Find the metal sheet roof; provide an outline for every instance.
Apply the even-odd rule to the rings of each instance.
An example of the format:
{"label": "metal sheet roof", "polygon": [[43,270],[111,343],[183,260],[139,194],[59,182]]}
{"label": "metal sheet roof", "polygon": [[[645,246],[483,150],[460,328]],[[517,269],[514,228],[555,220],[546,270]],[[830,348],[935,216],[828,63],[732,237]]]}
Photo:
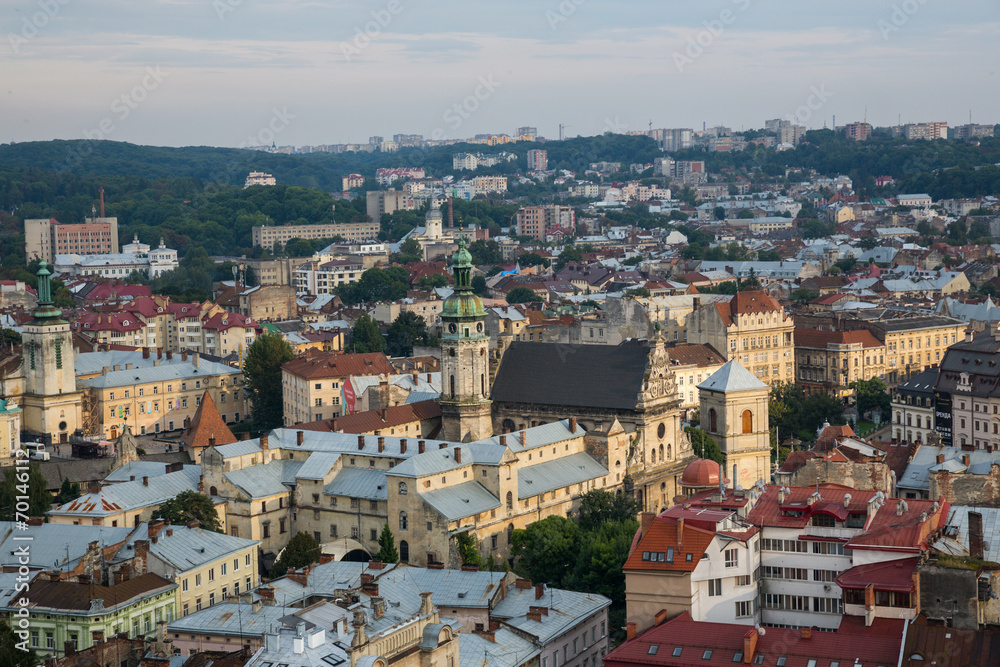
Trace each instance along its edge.
{"label": "metal sheet roof", "polygon": [[518,481],[518,496],[523,499],[568,486],[601,477],[608,474],[608,470],[601,465],[586,453],[580,453],[521,468],[517,471]]}
{"label": "metal sheet roof", "polygon": [[456,520],[500,507],[501,502],[478,482],[472,481],[422,493],[420,497],[449,521]]}
{"label": "metal sheet roof", "polygon": [[337,473],[333,479],[324,489],[324,495],[349,497],[380,501],[387,501],[387,486],[386,471],[377,469],[346,467]]}
{"label": "metal sheet roof", "polygon": [[117,483],[102,487],[99,492],[86,494],[70,502],[52,509],[48,514],[70,516],[102,517],[160,504],[184,491],[196,491],[201,474],[201,466],[189,465],[179,471],[149,478],[146,485],[140,480]]}

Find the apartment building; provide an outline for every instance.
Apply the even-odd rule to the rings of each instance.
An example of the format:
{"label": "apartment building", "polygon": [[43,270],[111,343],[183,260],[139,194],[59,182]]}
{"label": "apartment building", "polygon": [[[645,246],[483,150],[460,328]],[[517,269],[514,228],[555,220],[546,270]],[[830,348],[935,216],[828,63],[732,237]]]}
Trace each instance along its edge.
{"label": "apartment building", "polygon": [[134,434],[142,435],[173,431],[183,428],[187,419],[192,419],[207,391],[226,423],[235,423],[249,415],[248,397],[243,387],[242,371],[237,367],[200,359],[198,353],[167,354],[162,358],[152,358],[146,363],[125,362],[103,367],[99,375],[80,380],[93,398],[92,408],[101,432],[110,439],[116,438],[127,425]]}
{"label": "apartment building", "polygon": [[965,321],[954,318],[941,316],[918,316],[875,321],[847,321],[847,326],[852,329],[867,329],[884,344],[886,351],[886,381],[891,385],[903,382],[929,368],[940,365],[943,357],[948,347],[964,339],[968,325]]}
{"label": "apartment building", "polygon": [[345,392],[354,390],[348,386],[351,376],[364,376],[381,374],[390,375],[395,373],[384,354],[378,353],[350,354],[310,351],[304,355],[288,362],[282,366],[282,380],[284,407],[284,422],[286,426],[328,419],[344,414],[346,409]]}
{"label": "apartment building", "polygon": [[378,224],[384,215],[390,214],[398,210],[414,210],[416,206],[414,198],[406,192],[393,189],[386,190],[373,190],[368,192],[366,196],[367,215],[369,219],[373,221],[376,226],[376,235]]}
{"label": "apartment building", "polygon": [[554,205],[543,205],[537,206],[523,207],[516,212],[516,233],[520,236],[527,236],[544,241],[553,238],[575,233],[575,212],[571,207]]}
{"label": "apartment building", "polygon": [[27,260],[41,259],[49,263],[53,263],[56,255],[73,254],[81,255],[100,254],[114,254],[119,252],[118,233],[118,222],[116,217],[86,218],[83,224],[61,224],[55,218],[43,219],[25,219],[25,252]]}
{"label": "apartment building", "polygon": [[421,179],[425,178],[425,172],[423,168],[380,168],[376,170],[376,180],[379,185],[390,185],[398,180],[406,180]]}
{"label": "apartment building", "polygon": [[174,618],[182,618],[203,608],[211,607],[257,587],[260,582],[258,570],[258,541],[206,530],[195,525],[167,525],[162,520],[140,525],[139,529],[119,551],[120,556],[130,557],[135,554],[144,554],[147,570],[177,584]]}
{"label": "apartment building", "polygon": [[363,175],[355,173],[353,173],[342,178],[342,190],[346,192],[363,186],[365,179]]}
{"label": "apartment building", "polygon": [[754,375],[767,384],[794,382],[794,322],[775,299],[762,291],[737,292],[728,302],[718,301],[703,305],[699,303],[687,319],[688,342],[710,345],[730,360],[737,360]]}
{"label": "apartment building", "polygon": [[[891,408],[892,437],[896,440],[909,443],[933,443],[939,437],[936,424],[936,399],[934,390],[938,379],[939,369],[933,368],[922,372],[893,388]],[[950,412],[944,421],[950,421]]]}
{"label": "apartment building", "polygon": [[377,217],[373,217],[374,222],[334,223],[307,225],[255,226],[252,229],[253,244],[272,251],[275,243],[285,244],[292,239],[305,239],[309,240],[341,238],[345,240],[354,242],[374,240],[377,236],[380,230]]}
{"label": "apartment building", "polygon": [[842,398],[852,397],[855,391],[848,386],[854,381],[871,379],[875,377],[884,380],[886,376],[886,346],[868,330],[844,331],[827,331],[811,329],[796,329],[794,337],[795,342],[796,382],[805,388],[807,393],[826,393]]}
{"label": "apartment building", "polygon": [[926,140],[943,139],[948,139],[948,122],[926,122],[924,123],[918,123],[908,124],[904,126],[904,135],[907,140],[915,140],[922,139]]}
{"label": "apartment building", "polygon": [[856,141],[866,141],[870,136],[872,128],[870,124],[863,122],[856,122],[847,125],[844,127],[847,138]]}
{"label": "apartment building", "polygon": [[474,190],[475,194],[487,194],[495,192],[502,193],[507,191],[507,176],[477,176],[471,180],[471,184]]}
{"label": "apartment building", "polygon": [[547,150],[541,149],[535,149],[527,151],[527,165],[528,171],[548,171],[548,165]]}
{"label": "apartment building", "polygon": [[294,271],[293,284],[298,294],[333,294],[338,286],[359,281],[364,271],[364,263],[362,259],[353,257],[322,262],[318,261],[308,261],[298,266]]}

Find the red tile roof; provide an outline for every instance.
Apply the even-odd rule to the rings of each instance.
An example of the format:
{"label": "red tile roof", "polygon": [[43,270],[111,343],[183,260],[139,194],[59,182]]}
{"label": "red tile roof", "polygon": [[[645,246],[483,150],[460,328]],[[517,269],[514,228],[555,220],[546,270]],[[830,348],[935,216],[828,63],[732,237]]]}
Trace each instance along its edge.
{"label": "red tile roof", "polygon": [[[702,556],[714,537],[715,529],[709,530],[693,525],[691,521],[664,515],[656,516],[644,534],[640,532],[638,541],[634,540],[634,544],[623,570],[692,572],[699,563]],[[668,549],[673,549],[673,562],[643,559],[644,553],[668,553]],[[686,557],[690,552],[691,556],[690,560]]]}
{"label": "red tile roof", "polygon": [[889,499],[875,514],[866,527],[865,532],[854,537],[848,542],[847,547],[853,549],[866,549],[884,551],[895,551],[918,552],[927,548],[929,538],[946,522],[950,506],[950,502],[912,499]]}
{"label": "red tile roof", "polygon": [[842,572],[835,579],[836,584],[844,589],[864,589],[870,584],[874,584],[875,590],[901,592],[914,592],[913,574],[920,558],[905,558],[895,560],[858,565]]}
{"label": "red tile roof", "polygon": [[212,437],[216,446],[234,443],[238,440],[226,424],[209,392],[205,391],[202,397],[201,402],[188,428],[181,436],[181,440],[186,446],[197,448],[210,446]]}
{"label": "red tile roof", "polygon": [[349,354],[330,352],[321,352],[310,350],[305,354],[286,363],[282,366],[282,370],[303,378],[333,378],[382,374],[391,375],[394,371],[386,356],[381,353],[355,353]]}
{"label": "red tile roof", "polygon": [[86,332],[97,331],[131,332],[139,330],[146,327],[141,321],[130,313],[92,313],[86,312],[72,322],[72,329]]}
{"label": "red tile roof", "polygon": [[295,428],[305,430],[350,433],[372,433],[377,430],[395,427],[428,419],[439,418],[441,414],[440,404],[435,400],[427,400],[376,410],[371,410],[320,421],[298,424]]}
{"label": "red tile roof", "polygon": [[240,314],[232,313],[218,313],[204,322],[203,329],[217,330],[221,332],[236,327],[247,329],[254,329],[258,328],[258,324],[252,319]]}
{"label": "red tile roof", "polygon": [[[876,618],[868,628],[863,618],[844,616],[836,632],[811,632],[808,638],[802,637],[800,631],[765,627],[759,636],[755,627],[735,624],[700,622],[692,620],[689,612],[685,611],[667,622],[648,630],[634,639],[624,643],[604,657],[604,667],[660,666],[681,667],[730,667],[741,664],[758,664],[774,667],[782,656],[786,667],[807,667],[811,659],[824,667],[832,661],[839,661],[842,666],[849,667],[858,659],[865,665],[895,665],[898,660],[905,622],[897,619]],[[751,656],[744,655],[747,643],[752,646]],[[754,656],[763,656],[763,663],[753,663]]]}
{"label": "red tile roof", "polygon": [[[827,483],[819,485],[819,498],[810,504],[810,499],[816,492],[816,487],[784,487],[790,489],[779,503],[779,486],[768,486],[748,515],[747,521],[759,526],[794,528],[802,528],[808,525],[813,514],[833,514],[839,518],[844,517],[851,513],[867,514],[867,503],[876,495],[877,491],[858,490],[847,486]],[[845,508],[845,498],[850,497]]]}
{"label": "red tile roof", "polygon": [[61,581],[37,580],[31,583],[30,607],[66,610],[75,610],[79,612],[87,612],[91,607],[91,599],[101,599],[106,609],[112,609],[120,605],[126,604],[138,597],[151,594],[155,591],[176,588],[175,584],[155,574],[146,574],[112,586],[105,586]]}
{"label": "red tile roof", "polygon": [[857,438],[856,434],[849,425],[827,425],[820,434],[813,449],[820,452],[831,449],[836,446],[839,442],[845,438]]}
{"label": "red tile roof", "polygon": [[863,348],[877,348],[885,346],[867,329],[849,331],[828,331],[813,329],[797,329],[795,331],[795,347],[826,350],[830,344],[861,344]]}

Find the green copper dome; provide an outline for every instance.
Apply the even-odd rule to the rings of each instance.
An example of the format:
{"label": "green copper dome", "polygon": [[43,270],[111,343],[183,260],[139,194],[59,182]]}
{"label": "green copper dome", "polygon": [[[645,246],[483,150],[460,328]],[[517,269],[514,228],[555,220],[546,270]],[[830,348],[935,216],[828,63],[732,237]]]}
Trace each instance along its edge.
{"label": "green copper dome", "polygon": [[485,318],[485,309],[481,298],[473,293],[471,283],[472,258],[466,247],[464,234],[459,238],[458,249],[452,256],[452,265],[455,281],[454,292],[445,299],[440,317],[465,320]]}

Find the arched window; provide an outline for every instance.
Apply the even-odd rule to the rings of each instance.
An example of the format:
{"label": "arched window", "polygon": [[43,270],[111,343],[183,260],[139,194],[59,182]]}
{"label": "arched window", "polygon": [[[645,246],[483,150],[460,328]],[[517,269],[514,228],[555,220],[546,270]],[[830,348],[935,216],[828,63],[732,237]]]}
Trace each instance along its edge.
{"label": "arched window", "polygon": [[211,496],[216,496],[218,495],[216,486],[211,486],[209,490],[210,497]]}
{"label": "arched window", "polygon": [[509,545],[512,541],[512,537],[514,530],[514,526],[512,523],[508,525],[507,530],[507,541]]}
{"label": "arched window", "polygon": [[513,506],[513,499],[512,492],[508,491],[506,495],[506,506],[508,510],[512,510]]}
{"label": "arched window", "polygon": [[651,452],[651,463],[656,463],[656,452],[655,447]]}
{"label": "arched window", "polygon": [[745,410],[742,414],[742,432],[745,434],[752,433],[753,429],[753,425],[752,423],[753,419],[752,414],[750,410]]}
{"label": "arched window", "polygon": [[673,446],[669,445],[667,447],[667,455],[668,459],[672,459],[672,447]]}
{"label": "arched window", "polygon": [[516,429],[516,425],[512,420],[508,419],[504,419],[501,423],[501,433],[508,433],[512,432]]}
{"label": "arched window", "polygon": [[664,459],[664,448],[663,444],[659,444],[659,454],[661,461]]}
{"label": "arched window", "polygon": [[712,407],[709,411],[710,428],[708,429],[712,432],[717,432],[717,411]]}
{"label": "arched window", "polygon": [[408,530],[408,519],[407,515],[405,511],[401,511],[399,514],[399,530]]}
{"label": "arched window", "polygon": [[400,561],[406,563],[409,559],[409,547],[407,541],[400,541],[399,547],[399,551]]}
{"label": "arched window", "polygon": [[398,486],[398,491],[399,495],[407,495],[408,490],[405,482],[400,482]]}

